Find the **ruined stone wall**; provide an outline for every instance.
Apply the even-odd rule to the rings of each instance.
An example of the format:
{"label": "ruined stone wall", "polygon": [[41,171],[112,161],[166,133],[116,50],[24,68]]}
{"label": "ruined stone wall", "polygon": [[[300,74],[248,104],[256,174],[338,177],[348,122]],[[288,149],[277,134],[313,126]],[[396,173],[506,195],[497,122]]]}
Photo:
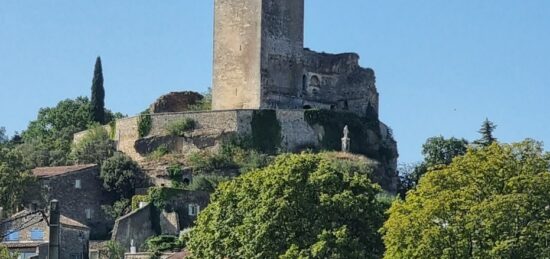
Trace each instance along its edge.
{"label": "ruined stone wall", "polygon": [[261,16],[262,8],[262,1],[256,0],[215,0],[214,45],[213,84],[212,92],[213,96],[213,110],[243,109],[260,108],[260,81],[261,28],[262,22]]}
{"label": "ruined stone wall", "polygon": [[301,150],[305,148],[316,147],[319,145],[319,141],[321,137],[318,132],[305,121],[303,110],[277,110],[277,118],[281,125],[281,137],[282,135],[281,145],[282,149],[290,151]]}
{"label": "ruined stone wall", "polygon": [[262,60],[261,65],[262,82],[261,86],[262,90],[262,103],[261,108],[275,109],[302,108],[296,106],[290,97],[295,96],[301,85],[302,69],[301,61],[303,54],[304,26],[304,0],[264,0],[262,7]]}
{"label": "ruined stone wall", "polygon": [[360,67],[359,62],[359,57],[356,53],[333,54],[319,53],[305,49],[303,62],[305,72],[302,93],[304,104],[314,108],[318,108],[329,109],[339,111],[348,111],[353,112],[361,116],[377,116],[378,112],[378,93],[375,84],[375,75],[373,70]]}

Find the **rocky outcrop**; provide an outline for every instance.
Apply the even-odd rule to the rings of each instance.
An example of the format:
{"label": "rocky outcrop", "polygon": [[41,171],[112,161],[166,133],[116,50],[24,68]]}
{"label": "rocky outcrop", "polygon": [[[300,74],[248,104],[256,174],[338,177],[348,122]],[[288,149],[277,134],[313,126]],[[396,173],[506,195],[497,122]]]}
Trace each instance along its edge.
{"label": "rocky outcrop", "polygon": [[180,112],[189,111],[191,106],[195,105],[204,98],[201,94],[194,92],[188,91],[183,92],[172,92],[168,94],[164,95],[159,98],[151,105],[150,110],[151,113],[161,113]]}

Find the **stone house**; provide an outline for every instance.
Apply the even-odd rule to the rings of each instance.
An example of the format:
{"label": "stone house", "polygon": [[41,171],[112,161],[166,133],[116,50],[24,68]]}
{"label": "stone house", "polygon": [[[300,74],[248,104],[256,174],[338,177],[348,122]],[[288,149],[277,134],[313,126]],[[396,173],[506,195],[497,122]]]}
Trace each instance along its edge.
{"label": "stone house", "polygon": [[[11,252],[18,253],[20,259],[35,258],[44,259],[48,257],[49,233],[49,228],[47,220],[47,215],[39,211],[32,212],[28,210],[24,210],[0,222],[0,236],[3,237],[1,244],[7,247]],[[82,259],[87,252],[90,230],[87,226],[75,220],[69,218],[61,214],[60,219],[61,226],[60,231],[60,259]]]}
{"label": "stone house", "polygon": [[[110,204],[114,201],[111,195],[105,191],[102,186],[102,182],[99,177],[99,167],[92,164],[90,165],[81,165],[57,167],[51,167],[37,168],[32,171],[33,175],[37,177],[44,191],[45,200],[47,201],[55,199],[59,201],[60,209],[61,214],[80,222],[90,227],[91,235],[92,239],[101,239],[107,237],[113,223],[105,214],[101,208],[101,205]],[[35,201],[35,205],[42,207],[46,205],[39,201]]]}
{"label": "stone house", "polygon": [[165,188],[165,191],[170,192],[170,198],[166,202],[166,207],[162,210],[157,208],[151,204],[146,204],[140,208],[116,220],[112,233],[111,239],[119,243],[129,251],[132,241],[134,241],[134,246],[139,250],[147,238],[157,235],[179,235],[181,230],[191,227],[196,219],[201,210],[207,206],[209,201],[209,194],[205,192],[189,191]]}

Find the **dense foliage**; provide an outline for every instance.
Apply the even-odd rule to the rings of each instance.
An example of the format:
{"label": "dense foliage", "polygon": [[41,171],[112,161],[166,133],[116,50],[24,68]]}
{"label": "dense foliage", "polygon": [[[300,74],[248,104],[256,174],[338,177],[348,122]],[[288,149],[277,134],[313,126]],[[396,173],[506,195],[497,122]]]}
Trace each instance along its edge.
{"label": "dense foliage", "polygon": [[100,124],[106,123],[105,108],[104,97],[105,99],[104,80],[102,70],[101,58],[97,57],[95,65],[94,74],[92,83],[91,94],[91,103],[90,108],[91,112],[92,120]]}
{"label": "dense foliage", "polygon": [[260,152],[264,153],[273,154],[277,152],[280,147],[282,139],[281,134],[281,127],[280,123],[277,118],[276,111],[274,110],[254,110],[252,115],[251,126],[252,131],[251,138],[251,147]]}
{"label": "dense foliage", "polygon": [[186,133],[193,130],[196,126],[196,122],[192,119],[188,118],[182,118],[184,119],[177,120],[167,125],[167,130],[169,135],[174,136],[178,136],[182,137],[185,136],[185,132]]}
{"label": "dense foliage", "polygon": [[144,137],[148,136],[152,128],[152,119],[151,115],[147,109],[146,111],[142,112],[139,117],[138,120],[138,134],[140,138],[144,138]]}
{"label": "dense foliage", "polygon": [[143,182],[144,178],[136,162],[124,154],[116,153],[115,155],[104,162],[101,168],[100,176],[104,183],[104,187],[107,191],[114,192],[120,197],[130,199],[134,194],[135,188],[140,186]]}
{"label": "dense foliage", "polygon": [[114,143],[111,139],[107,130],[100,126],[96,126],[91,128],[81,140],[73,146],[71,156],[71,160],[72,160],[79,164],[96,164],[101,165],[103,161],[109,158],[114,155],[115,151]]}
{"label": "dense foliage", "polygon": [[427,172],[429,168],[440,166],[449,165],[453,160],[456,157],[464,155],[467,151],[469,142],[464,139],[451,138],[447,139],[442,136],[438,136],[429,138],[422,147],[422,154],[424,155],[424,159],[421,163],[413,164],[401,165],[399,169],[400,179],[401,180],[399,190],[400,195],[404,198],[406,192],[416,187],[421,177]]}
{"label": "dense foliage", "polygon": [[450,165],[430,170],[421,180],[416,190],[409,192],[405,201],[396,201],[389,210],[390,216],[383,229],[387,258],[550,258],[550,172],[550,155],[543,153],[541,144],[533,141],[526,141],[518,144],[507,145],[494,143],[488,147],[469,150],[466,155],[454,159]]}
{"label": "dense foliage", "polygon": [[17,259],[19,258],[19,254],[15,253],[12,254],[7,247],[2,244],[0,244],[0,258],[5,259]]}
{"label": "dense foliage", "polygon": [[10,214],[16,212],[21,205],[25,194],[25,187],[29,186],[33,183],[34,179],[29,172],[20,161],[22,160],[20,156],[11,152],[7,147],[0,145],[0,207],[3,207],[6,213]]}
{"label": "dense foliage", "polygon": [[375,198],[381,189],[371,183],[365,172],[359,172],[343,169],[351,167],[336,166],[334,161],[319,155],[303,154],[301,155],[282,155],[272,164],[266,168],[250,172],[219,186],[216,192],[211,198],[211,203],[199,216],[188,246],[195,258],[277,258],[281,256],[288,258],[378,258],[383,253],[383,246],[377,230],[381,227],[384,220],[384,205]]}
{"label": "dense foliage", "polygon": [[184,248],[184,243],[181,238],[177,236],[165,235],[161,235],[159,236],[153,236],[149,238],[145,241],[144,247],[143,247],[145,251],[151,252],[155,255],[159,255],[161,252],[165,252],[178,251]]}

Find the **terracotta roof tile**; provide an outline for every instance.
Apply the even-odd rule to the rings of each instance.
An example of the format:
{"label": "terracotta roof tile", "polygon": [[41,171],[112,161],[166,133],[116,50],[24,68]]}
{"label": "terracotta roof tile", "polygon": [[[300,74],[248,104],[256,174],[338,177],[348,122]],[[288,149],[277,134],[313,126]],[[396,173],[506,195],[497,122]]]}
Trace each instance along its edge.
{"label": "terracotta roof tile", "polygon": [[44,178],[62,175],[65,174],[80,171],[87,169],[89,169],[98,166],[94,164],[88,164],[86,165],[62,166],[60,167],[46,167],[36,168],[32,170],[33,174],[38,177],[44,177]]}
{"label": "terracotta roof tile", "polygon": [[49,242],[2,242],[1,244],[7,247],[8,248],[34,248],[44,244],[46,244]]}

